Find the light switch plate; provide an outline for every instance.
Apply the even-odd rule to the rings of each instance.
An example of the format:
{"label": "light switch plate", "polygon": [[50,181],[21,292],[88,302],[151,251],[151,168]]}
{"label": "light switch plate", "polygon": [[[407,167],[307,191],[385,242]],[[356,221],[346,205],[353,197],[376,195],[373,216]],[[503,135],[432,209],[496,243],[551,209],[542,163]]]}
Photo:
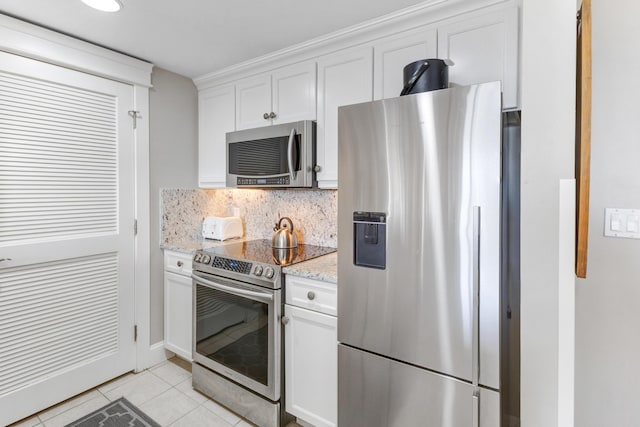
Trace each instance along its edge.
{"label": "light switch plate", "polygon": [[640,209],[605,208],[605,214],[604,235],[610,237],[629,238],[640,239]]}

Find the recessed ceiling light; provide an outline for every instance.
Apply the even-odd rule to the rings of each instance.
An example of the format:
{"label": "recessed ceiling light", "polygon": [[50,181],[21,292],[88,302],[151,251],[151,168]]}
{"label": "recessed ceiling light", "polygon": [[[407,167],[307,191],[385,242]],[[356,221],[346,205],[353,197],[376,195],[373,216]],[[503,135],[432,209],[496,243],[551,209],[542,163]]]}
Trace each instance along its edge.
{"label": "recessed ceiling light", "polygon": [[82,2],[93,8],[101,11],[110,12],[115,12],[120,10],[123,4],[118,0],[82,0]]}

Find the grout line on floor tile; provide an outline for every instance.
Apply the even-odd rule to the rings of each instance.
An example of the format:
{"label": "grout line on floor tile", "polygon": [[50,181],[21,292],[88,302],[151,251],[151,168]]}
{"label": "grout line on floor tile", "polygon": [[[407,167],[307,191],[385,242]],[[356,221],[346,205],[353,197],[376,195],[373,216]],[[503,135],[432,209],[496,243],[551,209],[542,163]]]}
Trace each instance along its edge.
{"label": "grout line on floor tile", "polygon": [[198,409],[200,405],[198,405],[193,409],[185,414],[181,417],[171,423],[168,427],[170,427],[175,424],[177,423],[182,419],[186,417],[194,411]]}
{"label": "grout line on floor tile", "polygon": [[[85,391],[31,415],[29,415],[35,417],[40,426],[45,426],[45,421],[39,415],[56,406],[61,405],[69,400],[75,399],[82,394],[89,393],[95,390],[97,394],[94,398],[102,397],[108,401],[112,401],[107,395],[108,391],[103,391],[99,389],[121,378],[130,375],[132,377],[117,386],[120,387],[133,380],[135,376],[142,374],[146,371],[170,387],[175,389],[186,397],[192,400],[194,400],[176,387],[182,383],[182,381],[176,384],[171,384],[163,378],[152,371],[153,368],[157,368],[170,363],[171,364],[180,368],[191,375],[190,370],[186,367],[190,362],[180,359],[176,359],[172,358],[140,371],[141,372],[129,372],[100,384],[93,388]],[[194,401],[197,405],[194,409],[185,415],[185,416],[199,407],[204,405],[206,401],[202,402]],[[73,409],[74,408],[69,408],[58,415]]]}

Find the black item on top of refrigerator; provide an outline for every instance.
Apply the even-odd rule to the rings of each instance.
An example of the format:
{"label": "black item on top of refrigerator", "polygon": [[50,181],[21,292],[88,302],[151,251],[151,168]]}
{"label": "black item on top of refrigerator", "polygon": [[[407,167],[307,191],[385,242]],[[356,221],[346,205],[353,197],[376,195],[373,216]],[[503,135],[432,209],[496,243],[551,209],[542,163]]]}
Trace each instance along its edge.
{"label": "black item on top of refrigerator", "polygon": [[407,65],[403,68],[404,86],[399,96],[401,96],[448,88],[448,67],[453,65],[453,61],[433,58],[431,59],[424,59],[413,62]]}

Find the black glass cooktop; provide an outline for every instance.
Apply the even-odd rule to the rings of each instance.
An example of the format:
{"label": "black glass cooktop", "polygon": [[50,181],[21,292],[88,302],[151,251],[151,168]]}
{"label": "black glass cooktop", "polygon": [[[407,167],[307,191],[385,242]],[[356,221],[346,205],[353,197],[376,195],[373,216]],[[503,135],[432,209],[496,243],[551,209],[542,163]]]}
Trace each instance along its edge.
{"label": "black glass cooktop", "polygon": [[294,264],[305,261],[324,255],[335,252],[335,248],[304,244],[300,244],[297,248],[287,249],[276,249],[272,248],[271,240],[265,239],[263,240],[254,240],[227,244],[206,249],[203,251],[213,256],[214,255],[242,260],[285,266]]}

